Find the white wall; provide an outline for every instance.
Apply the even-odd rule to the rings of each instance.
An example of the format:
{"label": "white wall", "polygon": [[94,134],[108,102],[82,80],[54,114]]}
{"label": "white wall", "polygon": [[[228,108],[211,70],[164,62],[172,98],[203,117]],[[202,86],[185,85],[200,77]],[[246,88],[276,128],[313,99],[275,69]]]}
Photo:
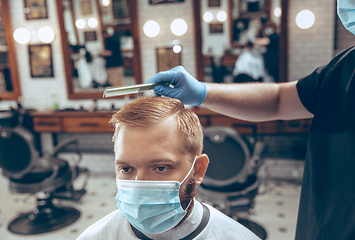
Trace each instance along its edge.
{"label": "white wall", "polygon": [[[91,106],[92,100],[69,100],[67,94],[64,66],[58,20],[57,17],[56,0],[47,0],[48,14],[48,19],[32,20],[26,20],[23,10],[24,8],[24,0],[9,0],[9,5],[13,31],[14,30],[20,27],[25,27],[32,32],[32,39],[29,44],[42,44],[35,35],[35,34],[40,27],[45,25],[53,28],[55,32],[56,36],[55,40],[51,43],[52,46],[54,78],[31,78],[29,61],[28,46],[26,45],[21,45],[15,42],[16,55],[17,59],[20,85],[23,98],[24,98],[23,106],[27,108],[33,108],[39,110],[51,109],[54,94],[58,100],[60,108],[78,108],[82,106],[87,109]],[[109,108],[113,102],[117,106],[121,105],[125,102],[122,100],[100,100],[97,105]],[[0,108],[5,109],[9,106],[15,106],[15,101],[0,101]]]}
{"label": "white wall", "polygon": [[[309,74],[314,71],[315,68],[322,65],[327,64],[334,54],[334,24],[336,8],[335,7],[335,0],[289,0],[288,11],[288,81],[296,80]],[[306,9],[307,9],[313,12],[315,16],[315,23],[310,29],[304,30],[297,27],[295,21],[296,16],[300,11]]]}
{"label": "white wall", "polygon": [[[212,13],[214,18],[211,22],[207,23],[202,19],[201,19],[202,29],[202,37],[203,41],[202,51],[204,55],[209,55],[209,49],[212,49],[212,55],[218,58],[223,55],[225,50],[230,48],[229,44],[230,40],[230,18],[228,8],[228,0],[221,0],[221,7],[208,7],[208,1],[201,0],[201,18],[202,18],[204,13],[208,11]],[[212,23],[221,23],[216,18],[216,14],[220,11],[225,11],[227,14],[227,20],[223,22],[223,33],[211,34],[209,30],[209,25]]]}
{"label": "white wall", "polygon": [[[289,53],[288,68],[288,80],[295,80],[308,74],[317,67],[328,62],[333,55],[335,0],[289,0],[289,24],[288,49]],[[195,76],[195,55],[193,13],[192,0],[186,0],[182,3],[150,5],[148,0],[138,0],[138,9],[143,79],[144,83],[156,74],[156,47],[163,47],[172,46],[172,40],[178,39],[183,47],[182,58],[182,63],[189,72]],[[56,93],[61,108],[70,107],[77,108],[81,106],[89,108],[92,100],[68,100],[64,75],[64,68],[55,0],[47,0],[48,12],[49,19],[26,21],[23,11],[24,5],[24,0],[9,0],[10,11],[13,28],[24,27],[35,32],[43,25],[51,26],[55,31],[56,37],[52,45],[54,74],[54,78],[31,78],[30,74],[28,50],[28,46],[15,43],[21,89],[24,99],[24,106],[40,110],[49,109],[52,103],[52,95]],[[316,17],[316,21],[313,27],[307,30],[301,30],[295,24],[296,13],[304,9],[308,9],[313,11]],[[184,36],[176,37],[170,32],[170,23],[176,18],[184,18],[188,25],[188,31]],[[150,19],[157,21],[160,25],[161,32],[154,40],[147,37],[142,33],[143,24]],[[109,108],[113,102],[117,106],[123,105],[124,100],[100,100],[97,104]],[[0,101],[0,108],[5,108],[10,105],[14,106],[15,101]],[[38,38],[33,38],[30,44],[39,44]]]}
{"label": "white wall", "polygon": [[[186,0],[180,3],[174,3],[150,5],[148,0],[138,0],[138,23],[141,51],[141,58],[143,77],[143,82],[147,81],[157,73],[156,47],[171,47],[175,44],[172,43],[173,40],[178,40],[182,46],[181,59],[182,64],[186,69],[189,72],[194,76],[196,76],[195,65],[195,29],[193,15],[193,0]],[[187,22],[188,28],[186,33],[182,36],[177,37],[170,31],[170,25],[175,18],[182,18]],[[158,36],[154,38],[150,38],[144,35],[142,30],[144,24],[149,20],[155,20],[160,26],[160,32]]]}

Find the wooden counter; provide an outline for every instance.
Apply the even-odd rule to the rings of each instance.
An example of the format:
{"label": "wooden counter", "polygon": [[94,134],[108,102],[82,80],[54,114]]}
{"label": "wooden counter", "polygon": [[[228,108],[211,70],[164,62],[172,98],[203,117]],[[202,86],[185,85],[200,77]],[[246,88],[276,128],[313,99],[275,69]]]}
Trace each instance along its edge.
{"label": "wooden counter", "polygon": [[45,111],[41,112],[34,112],[30,113],[30,116],[33,117],[34,131],[39,132],[103,132],[113,132],[113,126],[108,123],[110,116],[115,112],[105,111],[88,112],[86,111]]}
{"label": "wooden counter", "polygon": [[[78,133],[83,132],[109,132],[113,133],[113,126],[108,123],[115,111],[97,111],[93,112],[81,111],[44,111],[42,112],[31,112],[30,115],[33,119],[34,131],[39,132],[51,132],[55,133],[62,132]],[[213,126],[228,126],[234,128],[243,134],[250,134],[254,132],[258,134],[296,133],[308,133],[311,122],[311,119],[287,121],[277,121],[259,122],[255,123],[236,119],[225,116],[204,108],[193,108],[192,110],[199,116],[202,126],[206,127]]]}

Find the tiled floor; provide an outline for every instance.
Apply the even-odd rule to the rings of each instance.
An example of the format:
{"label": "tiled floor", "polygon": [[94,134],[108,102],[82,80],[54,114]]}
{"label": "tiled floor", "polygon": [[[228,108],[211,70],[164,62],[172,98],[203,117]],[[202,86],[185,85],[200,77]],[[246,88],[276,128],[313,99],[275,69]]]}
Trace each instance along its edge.
{"label": "tiled floor", "polygon": [[[80,218],[74,223],[62,229],[50,233],[27,236],[16,235],[11,233],[7,230],[7,226],[18,213],[32,210],[35,205],[35,197],[21,194],[14,194],[9,191],[8,180],[1,175],[0,176],[0,240],[19,240],[23,239],[30,240],[42,240],[47,239],[55,240],[64,239],[69,240],[74,239],[87,227],[99,219],[116,209],[115,194],[116,191],[115,186],[114,176],[101,175],[91,176],[87,186],[87,194],[82,198],[80,203],[76,203],[65,201],[56,202],[59,204],[74,207],[82,212]],[[255,199],[256,203],[253,214],[240,214],[240,216],[255,222],[262,226],[267,232],[267,240],[290,240],[294,239],[300,189],[299,184],[293,184],[288,181],[273,181],[269,180],[264,182],[259,189],[259,193]],[[83,180],[78,178],[77,185],[81,184]]]}

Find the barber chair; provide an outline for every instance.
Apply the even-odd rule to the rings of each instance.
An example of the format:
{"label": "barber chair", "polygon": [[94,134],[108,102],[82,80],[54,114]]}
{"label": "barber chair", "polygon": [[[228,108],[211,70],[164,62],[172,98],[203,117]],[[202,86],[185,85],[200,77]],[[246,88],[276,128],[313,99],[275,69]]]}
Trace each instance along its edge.
{"label": "barber chair", "polygon": [[204,129],[204,148],[203,152],[209,156],[210,162],[205,176],[202,183],[198,188],[198,199],[215,207],[247,227],[255,233],[262,239],[266,239],[266,233],[264,229],[257,224],[245,219],[238,219],[237,212],[252,212],[254,204],[254,199],[257,194],[261,182],[257,176],[257,172],[262,162],[262,156],[265,146],[264,142],[258,141],[254,142],[248,140],[238,132],[232,128],[220,126],[209,127]]}
{"label": "barber chair", "polygon": [[[17,116],[9,112],[0,112],[0,167],[3,175],[9,179],[10,192],[21,193],[35,194],[37,198],[37,205],[33,211],[27,213],[23,213],[12,221],[7,228],[13,233],[25,235],[45,233],[59,229],[69,225],[77,220],[80,216],[80,212],[74,208],[68,207],[56,207],[52,202],[52,198],[59,198],[78,201],[85,192],[85,189],[78,190],[74,190],[73,183],[80,173],[89,172],[84,169],[77,168],[77,164],[71,168],[66,161],[57,157],[57,155],[61,149],[68,145],[77,143],[73,138],[59,143],[52,151],[43,157],[39,157],[39,153],[35,146],[33,134],[25,128],[19,125],[13,126]],[[79,155],[78,163],[81,157],[80,152],[77,152]]]}

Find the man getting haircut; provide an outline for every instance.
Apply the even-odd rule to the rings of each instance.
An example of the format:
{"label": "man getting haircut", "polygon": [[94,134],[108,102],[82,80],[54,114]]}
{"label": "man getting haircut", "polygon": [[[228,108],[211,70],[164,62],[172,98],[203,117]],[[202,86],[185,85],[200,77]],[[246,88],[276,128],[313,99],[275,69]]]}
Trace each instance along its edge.
{"label": "man getting haircut", "polygon": [[208,155],[202,154],[203,144],[203,134],[199,120],[196,114],[186,109],[180,101],[172,98],[150,97],[142,97],[122,107],[122,109],[115,113],[110,121],[116,127],[113,138],[115,157],[117,194],[116,199],[118,209],[103,218],[85,230],[77,239],[158,239],[176,240],[181,239],[208,239],[219,240],[232,239],[255,240],[259,239],[255,234],[237,222],[210,206],[196,200],[196,187],[201,184],[209,162]]}

